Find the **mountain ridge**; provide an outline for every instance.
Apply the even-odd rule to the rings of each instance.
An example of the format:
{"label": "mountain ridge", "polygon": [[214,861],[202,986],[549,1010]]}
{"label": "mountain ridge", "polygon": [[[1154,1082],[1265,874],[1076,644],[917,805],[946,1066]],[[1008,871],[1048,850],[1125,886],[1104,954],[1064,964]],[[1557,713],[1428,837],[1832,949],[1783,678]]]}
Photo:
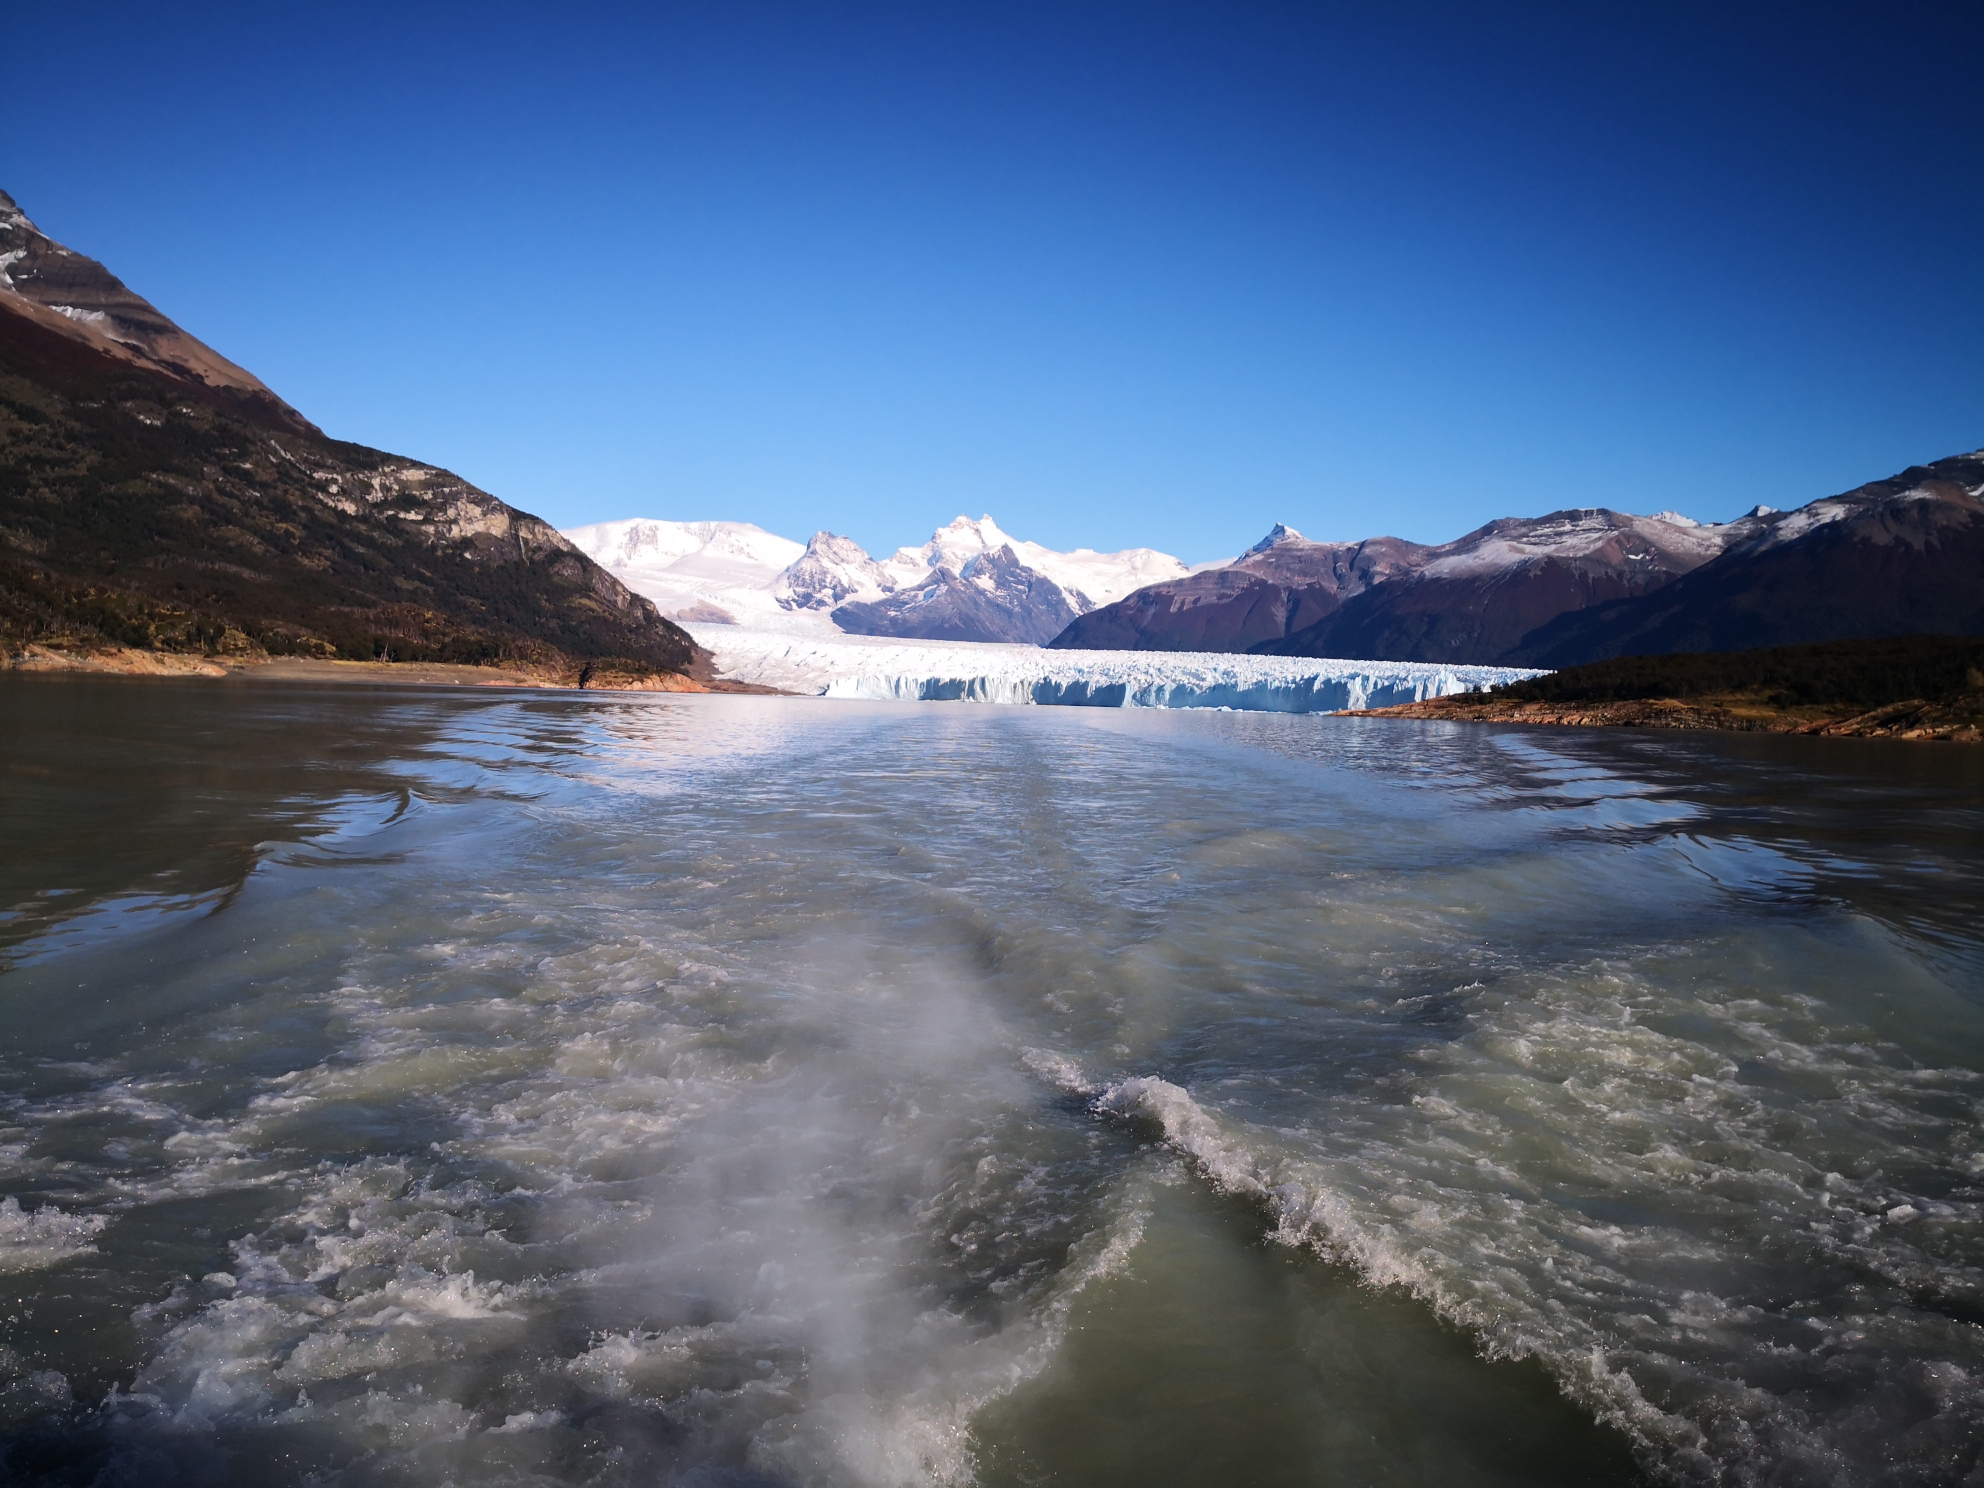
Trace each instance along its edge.
{"label": "mountain ridge", "polygon": [[[821,530],[805,546],[748,529],[797,557],[780,573],[766,567],[745,587],[700,590],[680,619],[778,627],[794,616],[852,633],[906,639],[1020,642],[1076,650],[1171,650],[1533,667],[1574,666],[1636,645],[1688,649],[1798,643],[1923,631],[1984,632],[1984,529],[1984,455],[1956,456],[1784,512],[1762,505],[1729,522],[1702,523],[1668,510],[1644,516],[1591,506],[1493,520],[1447,543],[1423,544],[1392,537],[1319,543],[1281,522],[1231,563],[1191,568],[1149,549],[1061,554],[1010,539],[989,517],[954,519],[925,543],[876,561],[851,540]],[[1049,577],[1055,572],[1097,573],[1129,591],[1103,604]],[[1769,570],[1783,574],[1778,599],[1697,598],[1755,582]],[[628,524],[574,530],[594,555],[614,560],[596,536]],[[682,568],[654,575],[648,591],[658,596],[685,581]],[[1722,621],[1686,618],[1698,604],[1720,604]],[[1828,549],[1837,549],[1822,571],[1804,572]],[[1070,611],[1073,618],[1050,636],[1048,621]],[[1154,568],[1171,576],[1136,586]]]}
{"label": "mountain ridge", "polygon": [[1413,659],[1440,660],[1516,655],[1533,630],[1564,613],[1658,589],[1714,558],[1751,530],[1751,517],[1724,524],[1703,524],[1672,516],[1644,517],[1603,508],[1568,508],[1533,518],[1499,518],[1447,543],[1421,549],[1414,562],[1307,625],[1252,647],[1268,654],[1333,654],[1345,647],[1411,653]]}
{"label": "mountain ridge", "polygon": [[972,555],[955,571],[941,562],[920,580],[875,600],[855,600],[842,603],[831,612],[835,625],[849,634],[944,641],[993,640],[1039,645],[1061,633],[1077,616],[1069,595],[1051,579],[1019,559],[1011,543]]}
{"label": "mountain ridge", "polygon": [[1072,618],[1134,590],[1151,576],[1181,576],[1190,571],[1178,558],[1144,547],[1105,553],[1083,548],[1063,553],[1007,535],[990,516],[960,516],[934,530],[929,541],[875,559],[851,539],[822,529],[803,545],[746,523],[624,519],[567,529],[565,536],[679,621],[936,640],[1036,644],[1058,633]]}
{"label": "mountain ridge", "polygon": [[1316,543],[1282,524],[1230,565],[1149,587],[1079,618],[1049,645],[1071,649],[1233,650],[1282,655],[1560,668],[1642,651],[1720,650],[1932,632],[1984,632],[1984,454],[1956,455],[1785,512],[1761,506],[1728,523],[1703,524],[1668,511],[1645,517],[1599,508],[1571,508],[1534,518],[1499,518],[1447,544],[1421,545],[1384,537],[1349,543]]}
{"label": "mountain ridge", "polygon": [[8,193],[0,192],[0,303],[48,329],[116,358],[212,389],[232,391],[263,415],[303,433],[322,434],[319,429],[253,375],[185,331],[98,262],[63,246],[40,231]]}
{"label": "mountain ridge", "polygon": [[550,680],[594,677],[619,684],[707,669],[707,657],[691,638],[543,522],[440,468],[328,437],[250,375],[181,330],[103,268],[35,230],[10,196],[0,200],[0,545],[0,638],[9,648],[124,647],[175,654],[412,660],[522,666]]}
{"label": "mountain ridge", "polygon": [[1984,635],[1984,449],[1911,468],[1788,512],[1759,511],[1744,519],[1751,528],[1713,561],[1650,593],[1559,616],[1528,637],[1519,649],[1532,665],[1565,667],[1631,654],[1721,651],[1922,634]]}

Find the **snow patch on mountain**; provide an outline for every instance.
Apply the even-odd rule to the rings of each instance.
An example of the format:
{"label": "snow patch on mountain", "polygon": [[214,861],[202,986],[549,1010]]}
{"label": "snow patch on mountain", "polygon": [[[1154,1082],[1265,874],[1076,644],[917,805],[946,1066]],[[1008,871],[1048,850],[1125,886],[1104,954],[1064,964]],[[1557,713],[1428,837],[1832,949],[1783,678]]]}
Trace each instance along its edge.
{"label": "snow patch on mountain", "polygon": [[[1796,540],[1819,528],[1855,515],[1861,508],[1861,504],[1842,498],[1824,498],[1785,514],[1767,513],[1779,519],[1761,529],[1761,536],[1754,546],[1757,552]],[[1925,498],[1933,494],[1923,492]]]}
{"label": "snow patch on mountain", "polygon": [[653,519],[636,519],[601,523],[571,530],[567,536],[594,555],[603,565],[668,568],[694,556],[712,572],[739,565],[781,571],[804,552],[803,545],[745,522],[723,521],[678,522]]}
{"label": "snow patch on mountain", "polygon": [[1546,558],[1571,559],[1600,555],[1628,560],[1665,559],[1664,566],[1683,571],[1713,558],[1753,530],[1738,523],[1704,525],[1667,513],[1645,518],[1596,508],[1557,512],[1543,518],[1502,520],[1432,552],[1435,556],[1419,570],[1419,577],[1452,578],[1512,569]]}
{"label": "snow patch on mountain", "polygon": [[1537,673],[1509,668],[1273,657],[1220,653],[1043,650],[1034,646],[979,643],[930,644],[850,635],[832,637],[691,624],[691,634],[713,653],[720,676],[817,697],[894,701],[959,701],[1014,705],[1203,708],[1305,713],[1385,706],[1481,689]]}
{"label": "snow patch on mountain", "polygon": [[1173,556],[1145,546],[1106,553],[1084,548],[1058,554],[1032,543],[1014,545],[1019,559],[1054,581],[1080,610],[1112,603],[1149,584],[1182,576],[1194,571]]}

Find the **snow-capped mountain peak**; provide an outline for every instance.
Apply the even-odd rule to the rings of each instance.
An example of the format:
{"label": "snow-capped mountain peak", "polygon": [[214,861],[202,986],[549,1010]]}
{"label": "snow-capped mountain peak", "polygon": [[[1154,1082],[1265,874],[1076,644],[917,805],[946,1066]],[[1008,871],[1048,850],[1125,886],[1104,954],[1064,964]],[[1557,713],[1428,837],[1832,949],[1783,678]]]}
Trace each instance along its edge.
{"label": "snow-capped mountain peak", "polygon": [[1149,584],[1183,576],[1188,570],[1177,558],[1150,548],[1135,548],[1106,553],[1085,547],[1063,552],[1009,536],[988,513],[977,520],[961,515],[934,532],[930,540],[919,547],[902,547],[884,564],[902,586],[914,584],[923,572],[945,569],[960,575],[966,563],[979,554],[1010,548],[1020,563],[1053,581],[1077,615],[1111,602]]}
{"label": "snow-capped mountain peak", "polygon": [[[1067,554],[1012,537],[988,514],[974,520],[962,515],[934,531],[924,545],[903,547],[879,562],[849,538],[821,530],[803,545],[746,523],[627,519],[572,529],[570,540],[638,592],[655,600],[669,618],[701,623],[730,623],[785,631],[833,628],[856,618],[852,608],[927,592],[931,603],[945,587],[962,585],[974,597],[957,596],[965,611],[942,622],[948,638],[1031,639],[1150,583],[1181,576],[1188,571],[1176,558],[1145,547],[1107,554],[1084,548]],[[926,605],[905,623],[938,622]]]}
{"label": "snow-capped mountain peak", "polygon": [[922,639],[1000,641],[1044,645],[1077,617],[1064,592],[1054,581],[1020,560],[1009,541],[996,548],[973,553],[957,568],[941,561],[914,582],[876,601],[852,601],[835,610],[833,619],[840,628],[854,634]]}
{"label": "snow-capped mountain peak", "polygon": [[1282,522],[1277,522],[1266,536],[1243,554],[1242,558],[1264,553],[1278,546],[1291,542],[1304,542],[1309,541],[1300,533]]}
{"label": "snow-capped mountain peak", "polygon": [[922,573],[945,569],[957,574],[969,560],[978,554],[1012,544],[1014,540],[1001,530],[989,514],[975,521],[961,514],[951,522],[935,530],[928,541],[918,547],[902,546],[883,563],[896,575],[899,584],[913,583]]}
{"label": "snow-capped mountain peak", "polygon": [[815,533],[802,554],[780,574],[773,587],[773,597],[782,610],[828,612],[847,600],[872,600],[900,588],[898,579],[850,539],[824,530]]}

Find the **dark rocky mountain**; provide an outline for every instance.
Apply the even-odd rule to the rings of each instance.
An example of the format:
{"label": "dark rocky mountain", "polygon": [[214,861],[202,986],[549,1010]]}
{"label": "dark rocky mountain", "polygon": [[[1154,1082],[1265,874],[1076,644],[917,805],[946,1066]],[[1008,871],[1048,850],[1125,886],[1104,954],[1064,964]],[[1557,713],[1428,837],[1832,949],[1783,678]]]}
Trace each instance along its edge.
{"label": "dark rocky mountain", "polygon": [[1447,544],[1420,550],[1414,566],[1349,598],[1339,608],[1314,623],[1251,649],[1270,654],[1513,664],[1532,631],[1562,615],[1603,602],[1650,593],[1712,560],[1747,531],[1751,519],[1707,528],[1673,516],[1637,517],[1603,509],[1558,511],[1536,519],[1500,519]]}
{"label": "dark rocky mountain", "polygon": [[835,624],[848,633],[932,640],[993,641],[1041,645],[1064,631],[1075,618],[1075,609],[1059,586],[1019,560],[1011,545],[971,556],[958,572],[941,565],[916,582],[876,600],[845,602],[831,612]]}
{"label": "dark rocky mountain", "polygon": [[1530,634],[1511,653],[1517,664],[1562,667],[1627,655],[1732,650],[1917,634],[1984,635],[1984,450],[1937,461],[1790,512],[1761,513],[1745,520],[1751,529],[1715,560],[1650,594],[1567,613]]}
{"label": "dark rocky mountain", "polygon": [[1337,610],[1345,601],[1376,584],[1411,571],[1426,549],[1391,537],[1356,543],[1318,543],[1279,523],[1263,540],[1231,565],[1144,587],[1121,600],[1086,613],[1047,643],[1055,648],[1237,652],[1252,650],[1312,626]]}
{"label": "dark rocky mountain", "polygon": [[6,309],[113,358],[232,394],[236,403],[262,419],[302,433],[320,432],[255,377],[188,334],[94,260],[70,250],[41,233],[6,192],[0,190],[0,295]]}
{"label": "dark rocky mountain", "polygon": [[1084,616],[1050,644],[1058,647],[1228,651],[1455,662],[1493,662],[1539,625],[1568,609],[1647,591],[1719,553],[1730,529],[1702,527],[1670,514],[1648,518],[1589,508],[1491,523],[1453,542],[1432,547],[1384,537],[1353,543],[1314,543],[1282,525],[1232,565],[1137,591],[1125,599]]}
{"label": "dark rocky mountain", "polygon": [[1427,547],[1380,538],[1357,544],[1311,543],[1281,527],[1231,566],[1152,586],[1081,617],[1050,644],[1055,646],[1230,651],[1367,659],[1563,667],[1629,654],[1730,650],[1923,633],[1984,634],[1984,452],[1947,459],[1785,513],[1761,507],[1734,522],[1703,526],[1669,512],[1646,518],[1595,508],[1494,522],[1449,544]]}
{"label": "dark rocky mountain", "polygon": [[184,332],[97,264],[50,241],[0,194],[0,643],[377,659],[502,662],[574,678],[587,667],[618,676],[693,671],[705,660],[690,638],[547,525],[441,469],[327,437],[261,383]]}

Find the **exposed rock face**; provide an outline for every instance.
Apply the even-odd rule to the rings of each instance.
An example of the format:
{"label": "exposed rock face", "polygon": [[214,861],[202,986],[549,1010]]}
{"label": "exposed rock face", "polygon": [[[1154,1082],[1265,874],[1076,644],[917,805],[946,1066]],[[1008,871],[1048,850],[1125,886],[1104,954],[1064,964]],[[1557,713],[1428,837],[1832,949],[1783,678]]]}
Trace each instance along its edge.
{"label": "exposed rock face", "polygon": [[577,674],[588,662],[676,673],[700,664],[694,642],[550,527],[443,470],[325,437],[250,376],[201,346],[99,267],[36,233],[6,197],[0,266],[10,283],[0,289],[0,641],[90,643],[213,655],[282,654],[470,662],[509,661]]}
{"label": "exposed rock face", "polygon": [[831,613],[835,624],[848,633],[932,640],[1012,642],[1038,645],[1063,632],[1076,616],[1065,594],[1055,583],[1020,561],[1010,545],[969,558],[958,573],[942,566],[880,600],[843,603]]}

